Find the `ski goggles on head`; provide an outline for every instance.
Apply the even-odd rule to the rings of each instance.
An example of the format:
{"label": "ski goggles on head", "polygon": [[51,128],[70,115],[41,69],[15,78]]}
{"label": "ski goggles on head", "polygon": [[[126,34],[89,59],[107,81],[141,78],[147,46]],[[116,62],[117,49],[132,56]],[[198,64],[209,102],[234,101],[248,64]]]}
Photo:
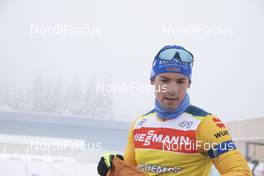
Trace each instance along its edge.
{"label": "ski goggles on head", "polygon": [[191,64],[192,66],[193,60],[194,62],[193,55],[191,53],[183,49],[171,48],[167,49],[166,49],[162,51],[158,54],[158,56],[161,60],[165,60],[169,61],[174,59],[175,58],[180,60],[181,62]]}

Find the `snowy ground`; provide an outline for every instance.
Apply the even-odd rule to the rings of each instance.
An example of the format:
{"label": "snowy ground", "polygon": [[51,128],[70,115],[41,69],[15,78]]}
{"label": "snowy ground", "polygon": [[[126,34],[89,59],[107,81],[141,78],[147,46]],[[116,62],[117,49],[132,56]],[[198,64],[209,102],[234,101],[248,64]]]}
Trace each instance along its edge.
{"label": "snowy ground", "polygon": [[12,161],[8,161],[0,160],[0,171],[1,175],[6,176],[96,176],[98,175],[96,169],[97,164],[95,163],[56,163],[30,162]]}

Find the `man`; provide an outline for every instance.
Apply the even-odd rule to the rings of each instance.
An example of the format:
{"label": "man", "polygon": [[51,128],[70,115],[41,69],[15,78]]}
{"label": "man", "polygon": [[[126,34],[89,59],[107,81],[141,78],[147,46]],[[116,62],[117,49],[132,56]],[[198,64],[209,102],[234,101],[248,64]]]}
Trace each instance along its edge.
{"label": "man", "polygon": [[[193,176],[201,176],[208,175],[212,165],[212,163],[223,176],[252,175],[246,161],[237,149],[225,125],[216,116],[190,104],[189,96],[186,90],[190,87],[193,62],[193,55],[181,46],[173,45],[163,47],[155,57],[153,62],[150,80],[151,84],[155,86],[155,109],[135,120],[129,133],[128,142],[124,155],[124,161],[127,163],[137,167],[146,173],[151,176],[157,175],[172,176],[176,175]],[[115,155],[110,155],[102,158],[98,166],[98,173],[102,175],[102,171],[107,172],[111,163],[111,159]],[[106,162],[110,163],[107,168]]]}

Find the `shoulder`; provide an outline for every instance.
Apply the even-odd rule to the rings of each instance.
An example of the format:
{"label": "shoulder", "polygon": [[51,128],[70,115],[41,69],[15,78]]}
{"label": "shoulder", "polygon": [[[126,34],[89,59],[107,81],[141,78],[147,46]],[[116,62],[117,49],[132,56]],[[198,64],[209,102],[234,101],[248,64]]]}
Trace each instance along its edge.
{"label": "shoulder", "polygon": [[232,140],[232,138],[225,123],[221,121],[221,119],[215,115],[211,114],[209,114],[202,119],[196,131],[197,139],[200,139],[201,141],[213,143],[217,143],[217,144],[230,140]]}
{"label": "shoulder", "polygon": [[205,117],[211,114],[211,113],[208,112],[196,106],[192,105],[191,105],[185,110],[185,114],[186,113],[190,114],[194,116]]}
{"label": "shoulder", "polygon": [[213,128],[211,129],[217,130],[226,129],[226,125],[222,122],[220,118],[214,115],[210,114],[210,115],[204,117],[204,119],[202,121],[201,126],[202,126],[208,129],[209,128]]}
{"label": "shoulder", "polygon": [[220,118],[213,114],[203,109],[193,105],[190,105],[185,111],[185,113],[187,113],[193,116],[193,118],[200,120],[200,122],[201,122],[199,126],[202,127],[206,127],[206,128],[210,127],[214,127],[215,126],[221,128],[225,128],[225,126],[221,120],[220,119]]}
{"label": "shoulder", "polygon": [[141,115],[134,120],[133,125],[134,127],[141,126],[143,126],[141,125],[149,119],[155,116],[156,112],[155,113],[155,109],[154,109],[150,111],[142,115]]}
{"label": "shoulder", "polygon": [[152,114],[155,113],[155,109],[152,109],[152,110],[140,116],[147,116]]}

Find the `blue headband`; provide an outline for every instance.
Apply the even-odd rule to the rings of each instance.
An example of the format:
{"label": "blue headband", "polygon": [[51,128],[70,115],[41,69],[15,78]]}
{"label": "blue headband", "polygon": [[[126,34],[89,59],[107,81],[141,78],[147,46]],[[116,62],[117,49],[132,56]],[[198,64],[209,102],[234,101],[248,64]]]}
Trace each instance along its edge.
{"label": "blue headband", "polygon": [[[173,45],[167,45],[161,49],[155,57],[153,63],[152,62],[152,67],[150,79],[153,80],[154,80],[155,76],[156,76],[161,73],[180,73],[188,77],[191,83],[192,66],[193,62],[193,57],[191,53],[181,46]],[[161,58],[161,53],[166,50],[170,50],[174,51],[175,54],[171,58],[167,60],[168,59],[165,60]],[[190,60],[191,57],[192,61],[190,62],[183,62],[188,59]],[[184,57],[188,57],[187,59]]]}

